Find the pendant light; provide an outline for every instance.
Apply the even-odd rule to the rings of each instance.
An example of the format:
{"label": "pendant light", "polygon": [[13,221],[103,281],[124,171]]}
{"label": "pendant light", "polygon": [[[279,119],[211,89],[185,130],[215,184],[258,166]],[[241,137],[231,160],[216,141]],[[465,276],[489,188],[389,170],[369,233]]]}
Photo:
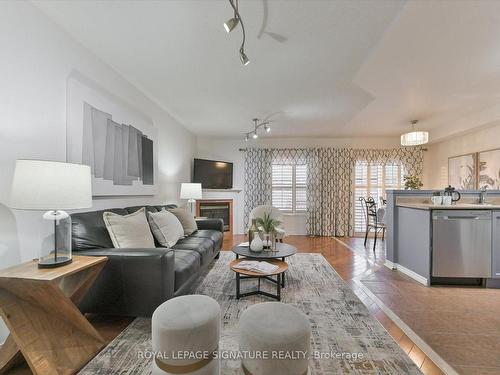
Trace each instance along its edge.
{"label": "pendant light", "polygon": [[425,144],[429,142],[429,133],[426,131],[416,131],[415,127],[419,120],[413,120],[410,122],[412,129],[412,131],[401,135],[401,146],[416,146]]}

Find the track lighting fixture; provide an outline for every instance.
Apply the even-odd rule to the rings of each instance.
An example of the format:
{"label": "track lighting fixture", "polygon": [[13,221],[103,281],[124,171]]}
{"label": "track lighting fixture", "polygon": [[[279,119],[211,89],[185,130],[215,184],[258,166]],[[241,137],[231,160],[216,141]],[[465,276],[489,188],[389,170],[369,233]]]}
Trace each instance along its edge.
{"label": "track lighting fixture", "polygon": [[224,27],[227,33],[231,32],[234,28],[238,25],[239,21],[237,17],[234,17],[228,20],[228,21],[224,23]]}
{"label": "track lighting fixture", "polygon": [[269,133],[271,130],[270,124],[271,120],[264,121],[259,123],[259,121],[263,121],[256,118],[252,120],[254,124],[254,130],[247,133],[245,133],[245,141],[249,141],[250,137],[253,139],[257,139],[258,137],[258,129],[260,128],[264,128],[265,132]]}
{"label": "track lighting fixture", "polygon": [[226,32],[230,32],[239,24],[241,24],[242,34],[243,38],[242,43],[239,50],[240,56],[240,60],[244,66],[249,65],[250,61],[244,51],[246,36],[244,25],[241,17],[238,10],[238,0],[228,0],[234,12],[234,17],[228,20],[224,25]]}

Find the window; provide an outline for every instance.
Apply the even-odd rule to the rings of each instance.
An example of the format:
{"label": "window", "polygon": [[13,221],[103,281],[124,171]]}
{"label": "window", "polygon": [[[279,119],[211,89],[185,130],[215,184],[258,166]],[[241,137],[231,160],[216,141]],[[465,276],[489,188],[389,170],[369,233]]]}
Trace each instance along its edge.
{"label": "window", "polygon": [[293,213],[302,212],[306,212],[306,193],[307,167],[306,165],[274,164],[272,164],[272,205],[283,211]]}
{"label": "window", "polygon": [[354,216],[354,232],[361,233],[365,231],[365,223],[364,208],[362,204],[359,200],[360,197],[373,197],[378,206],[380,203],[380,198],[386,198],[385,189],[399,189],[403,186],[404,172],[403,167],[397,163],[376,163],[356,162],[355,169],[354,198],[355,211]]}

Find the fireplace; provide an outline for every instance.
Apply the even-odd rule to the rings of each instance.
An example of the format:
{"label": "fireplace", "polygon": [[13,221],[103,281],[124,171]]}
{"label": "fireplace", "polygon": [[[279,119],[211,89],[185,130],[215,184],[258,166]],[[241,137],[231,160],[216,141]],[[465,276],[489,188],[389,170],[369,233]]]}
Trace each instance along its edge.
{"label": "fireplace", "polygon": [[233,229],[232,230],[233,222],[233,211],[232,207],[233,203],[232,199],[226,200],[209,199],[205,200],[196,200],[196,214],[198,217],[202,217],[222,219],[224,223],[224,231],[232,235]]}

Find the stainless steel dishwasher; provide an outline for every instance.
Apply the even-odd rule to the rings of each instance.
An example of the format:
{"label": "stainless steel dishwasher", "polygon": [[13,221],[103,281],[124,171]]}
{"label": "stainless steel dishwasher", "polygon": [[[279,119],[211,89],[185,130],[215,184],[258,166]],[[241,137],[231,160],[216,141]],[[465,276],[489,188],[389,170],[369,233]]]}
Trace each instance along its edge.
{"label": "stainless steel dishwasher", "polygon": [[491,221],[491,211],[481,210],[435,210],[433,214],[432,267],[432,276],[437,277],[464,278],[491,278],[491,256],[492,252],[491,239],[492,226]]}

